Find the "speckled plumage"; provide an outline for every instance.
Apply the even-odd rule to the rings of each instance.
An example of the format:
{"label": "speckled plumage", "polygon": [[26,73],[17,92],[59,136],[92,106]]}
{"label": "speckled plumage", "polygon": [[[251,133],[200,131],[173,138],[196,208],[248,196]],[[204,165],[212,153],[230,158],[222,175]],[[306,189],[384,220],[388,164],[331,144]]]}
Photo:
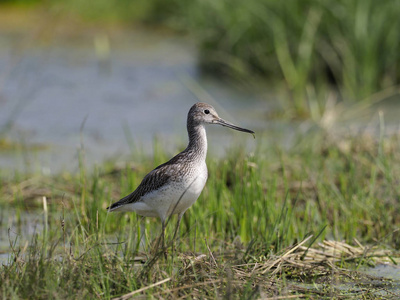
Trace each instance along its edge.
{"label": "speckled plumage", "polygon": [[187,128],[189,139],[189,143],[186,149],[167,162],[159,166],[146,175],[135,191],[108,207],[108,211],[135,211],[138,215],[153,217],[159,217],[162,222],[162,237],[164,236],[165,222],[168,217],[173,214],[178,214],[178,223],[175,232],[175,236],[178,231],[180,222],[183,214],[198,198],[206,182],[208,174],[206,165],[207,143],[205,124],[217,124],[238,130],[254,134],[251,130],[241,128],[225,121],[219,117],[215,110],[211,105],[204,103],[196,103],[190,108],[187,119]]}

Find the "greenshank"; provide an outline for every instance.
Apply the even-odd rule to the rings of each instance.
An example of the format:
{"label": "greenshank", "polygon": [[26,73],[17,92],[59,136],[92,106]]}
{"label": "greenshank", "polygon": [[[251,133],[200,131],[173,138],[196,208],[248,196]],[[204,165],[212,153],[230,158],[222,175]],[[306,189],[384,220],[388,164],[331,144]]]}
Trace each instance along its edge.
{"label": "greenshank", "polygon": [[164,239],[166,223],[167,218],[174,214],[178,215],[177,223],[174,234],[173,240],[175,239],[179,229],[182,217],[186,210],[193,205],[201,193],[207,180],[208,172],[206,164],[207,142],[205,124],[216,124],[231,128],[240,131],[255,134],[252,130],[239,127],[220,118],[215,110],[211,105],[204,103],[196,103],[190,109],[187,118],[187,128],[189,139],[189,143],[186,149],[165,163],[160,165],[145,176],[137,188],[130,194],[109,206],[107,211],[121,211],[126,212],[135,211],[139,216],[152,217],[157,217],[161,219],[162,227],[161,237],[163,250],[164,248]]}

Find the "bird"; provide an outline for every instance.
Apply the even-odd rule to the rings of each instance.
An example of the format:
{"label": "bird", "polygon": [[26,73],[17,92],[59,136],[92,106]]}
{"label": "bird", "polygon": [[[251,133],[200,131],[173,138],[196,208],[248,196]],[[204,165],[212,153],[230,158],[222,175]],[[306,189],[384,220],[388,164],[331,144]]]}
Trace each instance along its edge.
{"label": "bird", "polygon": [[162,228],[161,237],[163,250],[164,248],[166,221],[172,215],[177,214],[178,217],[173,238],[173,242],[178,234],[182,217],[188,208],[192,206],[200,195],[206,183],[208,176],[208,172],[206,162],[207,149],[208,145],[207,141],[205,125],[212,124],[221,125],[236,130],[252,134],[255,137],[254,131],[239,127],[221,118],[213,107],[207,103],[197,102],[190,109],[187,116],[187,129],[189,141],[188,146],[181,152],[166,162],[160,165],[146,175],[141,182],[133,192],[106,208],[110,212],[130,212],[134,211],[137,215],[145,217],[157,217],[161,220]]}

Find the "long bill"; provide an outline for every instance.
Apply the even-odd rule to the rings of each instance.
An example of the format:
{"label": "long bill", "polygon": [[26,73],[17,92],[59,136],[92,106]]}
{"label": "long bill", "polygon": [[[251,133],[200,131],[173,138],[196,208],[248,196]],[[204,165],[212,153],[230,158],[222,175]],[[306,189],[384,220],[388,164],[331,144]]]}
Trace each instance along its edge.
{"label": "long bill", "polygon": [[223,126],[228,127],[235,130],[245,132],[252,134],[255,139],[255,132],[251,130],[239,127],[220,118],[219,119],[215,119],[214,122],[216,124],[222,125]]}

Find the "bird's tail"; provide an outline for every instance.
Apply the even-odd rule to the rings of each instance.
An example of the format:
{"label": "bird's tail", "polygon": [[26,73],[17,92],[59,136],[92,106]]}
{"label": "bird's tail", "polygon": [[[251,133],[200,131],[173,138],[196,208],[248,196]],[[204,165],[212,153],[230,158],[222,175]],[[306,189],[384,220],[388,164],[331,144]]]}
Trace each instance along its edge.
{"label": "bird's tail", "polygon": [[115,211],[119,210],[117,209],[119,208],[123,205],[119,202],[121,201],[119,201],[112,204],[112,205],[106,208],[109,212]]}

